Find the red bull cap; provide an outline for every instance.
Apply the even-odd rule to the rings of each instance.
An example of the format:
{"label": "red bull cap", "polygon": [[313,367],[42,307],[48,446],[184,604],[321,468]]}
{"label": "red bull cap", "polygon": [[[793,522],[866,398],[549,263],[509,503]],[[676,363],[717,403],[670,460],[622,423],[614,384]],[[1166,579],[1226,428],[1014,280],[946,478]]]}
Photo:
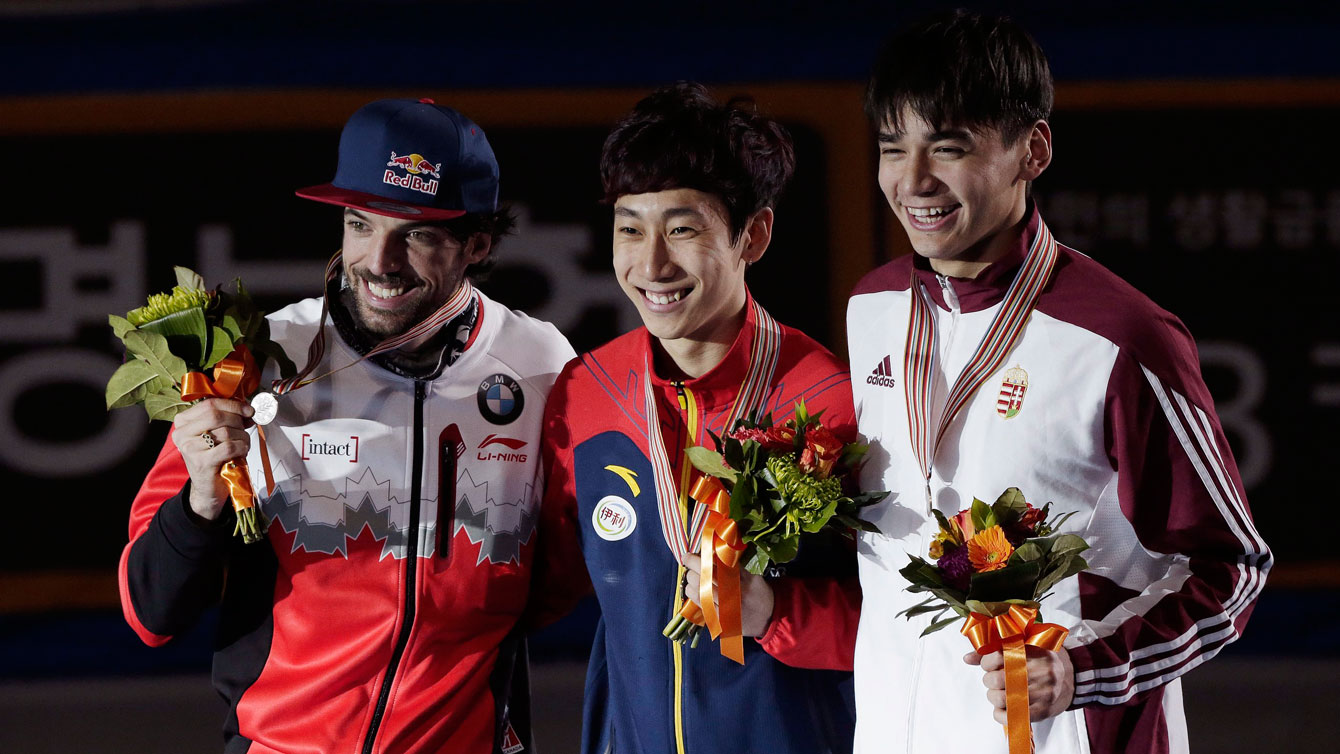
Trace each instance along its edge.
{"label": "red bull cap", "polygon": [[332,182],[297,190],[297,196],[336,205],[364,209],[372,213],[405,219],[446,220],[470,213],[491,213],[497,210],[499,166],[482,129],[458,111],[426,99],[386,99],[373,102],[356,111],[346,124],[341,135],[336,175]]}

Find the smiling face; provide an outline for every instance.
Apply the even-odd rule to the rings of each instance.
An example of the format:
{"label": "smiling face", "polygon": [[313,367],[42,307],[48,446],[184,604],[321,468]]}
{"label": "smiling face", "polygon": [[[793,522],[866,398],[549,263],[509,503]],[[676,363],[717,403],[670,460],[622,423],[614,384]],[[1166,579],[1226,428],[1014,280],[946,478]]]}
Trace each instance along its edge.
{"label": "smiling face", "polygon": [[343,256],[344,271],[355,301],[353,315],[363,329],[387,338],[402,333],[428,317],[452,295],[462,283],[467,266],[487,256],[490,244],[487,234],[476,234],[464,245],[442,228],[416,221],[396,219],[346,207],[344,215]]}
{"label": "smiling face", "polygon": [[686,374],[697,377],[723,359],[743,322],[746,291],[744,276],[747,263],[760,259],[770,240],[772,212],[766,208],[756,213],[733,244],[725,204],[717,197],[697,190],[681,188],[651,193],[619,196],[614,207],[613,266],[620,285],[638,309],[644,323]]}
{"label": "smiling face", "polygon": [[1050,131],[1045,121],[1040,121],[1014,144],[1003,144],[999,132],[993,128],[935,127],[916,115],[905,111],[899,120],[906,130],[897,133],[885,125],[879,133],[880,156],[878,178],[880,187],[918,254],[928,258],[936,271],[958,277],[973,277],[988,264],[1003,255],[1014,241],[1013,228],[1024,219],[1028,182],[1037,177],[1050,161]]}

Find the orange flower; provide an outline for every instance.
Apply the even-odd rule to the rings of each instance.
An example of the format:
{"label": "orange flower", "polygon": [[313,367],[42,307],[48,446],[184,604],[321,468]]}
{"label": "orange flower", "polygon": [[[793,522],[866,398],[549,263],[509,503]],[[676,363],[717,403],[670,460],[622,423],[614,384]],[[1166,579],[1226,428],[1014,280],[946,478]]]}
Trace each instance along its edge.
{"label": "orange flower", "polygon": [[975,534],[967,543],[970,561],[975,571],[980,572],[988,572],[1005,567],[1014,549],[1007,539],[1001,527],[996,525]]}

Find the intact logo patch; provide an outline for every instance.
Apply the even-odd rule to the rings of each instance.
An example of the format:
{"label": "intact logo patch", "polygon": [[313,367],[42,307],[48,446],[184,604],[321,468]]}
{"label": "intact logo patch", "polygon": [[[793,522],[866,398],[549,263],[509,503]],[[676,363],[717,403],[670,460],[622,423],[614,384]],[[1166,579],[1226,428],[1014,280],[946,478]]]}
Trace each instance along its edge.
{"label": "intact logo patch", "polygon": [[630,503],[618,496],[610,495],[601,499],[594,508],[592,515],[592,525],[595,532],[601,539],[612,542],[621,540],[629,536],[635,530],[637,521],[636,514]]}
{"label": "intact logo patch", "polygon": [[893,374],[893,370],[890,355],[886,355],[883,359],[866,379],[867,384],[888,388],[894,388],[896,383]]}
{"label": "intact logo patch", "polygon": [[524,408],[524,394],[518,382],[509,375],[500,373],[489,377],[480,383],[477,392],[477,402],[482,416],[492,424],[505,425],[511,423],[520,416]]}
{"label": "intact logo patch", "polygon": [[356,436],[332,437],[303,433],[301,437],[301,460],[311,460],[315,457],[331,457],[347,459],[351,463],[357,463],[359,455],[359,444],[360,438]]}
{"label": "intact logo patch", "polygon": [[1005,371],[996,407],[998,414],[1005,419],[1011,419],[1020,413],[1028,385],[1028,376],[1025,370],[1017,366]]}

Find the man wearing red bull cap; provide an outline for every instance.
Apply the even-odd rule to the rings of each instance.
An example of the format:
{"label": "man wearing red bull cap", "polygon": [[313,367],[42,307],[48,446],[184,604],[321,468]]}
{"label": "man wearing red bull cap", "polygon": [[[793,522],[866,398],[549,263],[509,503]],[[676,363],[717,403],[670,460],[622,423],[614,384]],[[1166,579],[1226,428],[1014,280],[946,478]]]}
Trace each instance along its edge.
{"label": "man wearing red bull cap", "polygon": [[[156,647],[191,626],[208,606],[222,600],[212,678],[228,705],[225,752],[524,752],[530,742],[525,699],[523,627],[542,621],[569,600],[563,564],[537,564],[535,544],[553,524],[539,505],[539,433],[544,402],[558,371],[574,354],[556,328],[505,308],[476,290],[469,280],[490,266],[493,247],[513,222],[497,205],[498,166],[482,130],[464,115],[426,100],[380,100],[355,112],[342,133],[335,181],[297,192],[303,197],[343,207],[343,250],[329,265],[325,293],[269,315],[271,335],[290,354],[308,353],[306,366],[294,379],[273,382],[278,408],[265,433],[274,486],[252,479],[270,526],[265,542],[247,546],[235,537],[218,468],[228,459],[246,456],[253,471],[264,467],[251,418],[266,420],[241,401],[206,400],[177,416],[169,439],[134,502],[119,575],[124,615],[142,640]],[[531,586],[532,573],[558,581]]]}

